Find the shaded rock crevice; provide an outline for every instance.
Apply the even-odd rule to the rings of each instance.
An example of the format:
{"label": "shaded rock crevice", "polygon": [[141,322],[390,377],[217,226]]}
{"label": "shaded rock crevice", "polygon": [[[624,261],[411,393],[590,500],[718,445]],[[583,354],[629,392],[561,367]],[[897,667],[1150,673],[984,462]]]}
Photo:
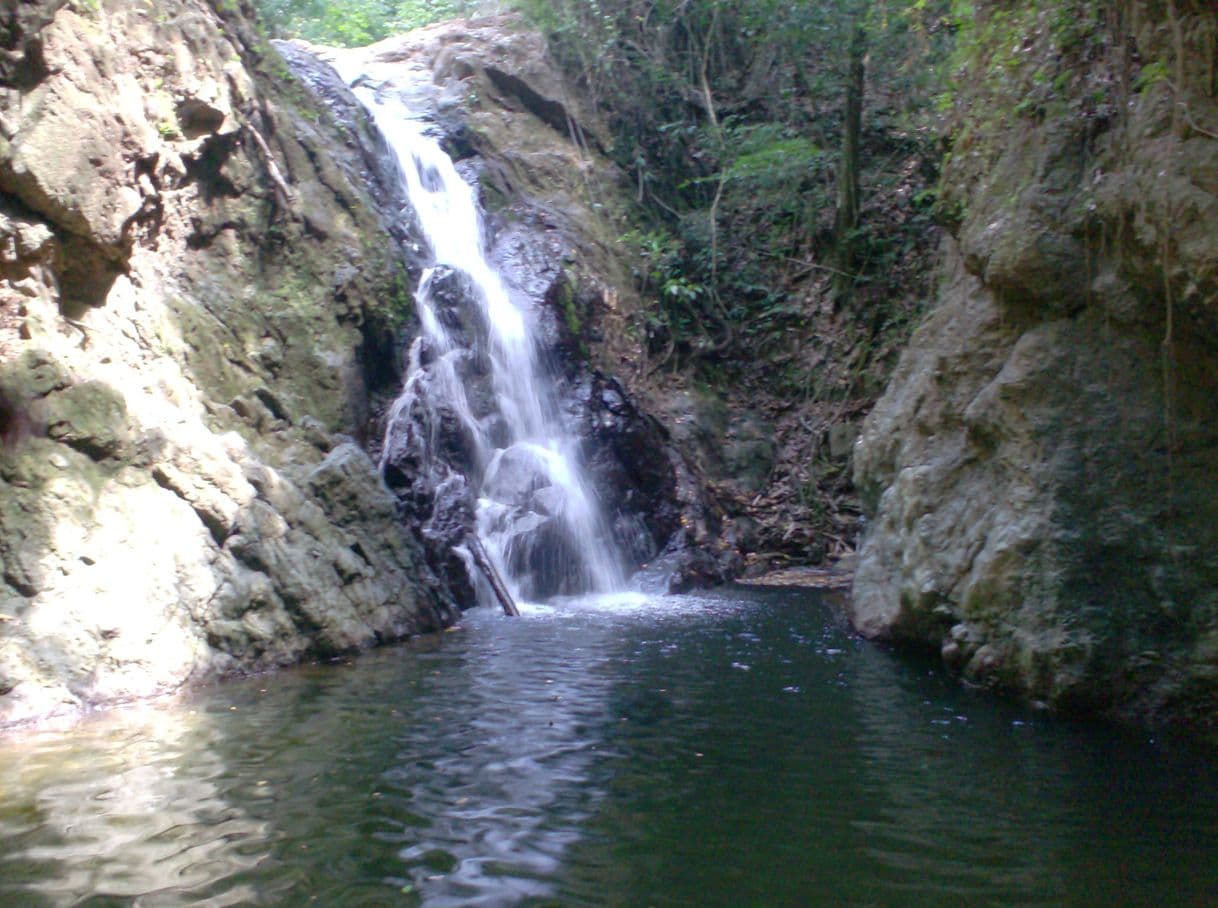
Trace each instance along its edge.
{"label": "shaded rock crevice", "polygon": [[525,110],[554,130],[560,135],[573,141],[578,145],[593,148],[602,155],[607,153],[597,137],[586,130],[576,121],[566,105],[553,98],[543,96],[526,81],[513,74],[493,65],[487,65],[483,69],[487,78],[502,94],[518,100]]}

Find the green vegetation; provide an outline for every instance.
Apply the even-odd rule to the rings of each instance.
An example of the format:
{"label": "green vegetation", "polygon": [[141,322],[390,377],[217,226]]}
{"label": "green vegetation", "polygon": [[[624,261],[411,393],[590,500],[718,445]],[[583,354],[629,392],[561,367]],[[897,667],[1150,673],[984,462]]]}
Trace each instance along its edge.
{"label": "green vegetation", "polygon": [[476,14],[488,5],[482,0],[254,0],[254,5],[266,29],[275,37],[299,37],[313,42],[342,46],[359,46],[368,44],[394,34],[446,19]]}
{"label": "green vegetation", "polygon": [[[841,344],[874,350],[880,359],[894,350],[926,293],[930,261],[930,189],[936,178],[937,98],[954,28],[946,0],[828,0],[795,4],[778,0],[517,0],[517,5],[548,38],[552,54],[593,100],[613,132],[613,156],[630,175],[642,213],[641,224],[623,240],[638,253],[638,283],[650,305],[644,319],[649,351],[659,365],[672,359],[721,377],[773,350],[776,340],[808,347],[836,330]],[[831,390],[839,396],[871,391],[868,364],[855,364]],[[807,367],[797,361],[779,377],[789,390],[808,387]]]}

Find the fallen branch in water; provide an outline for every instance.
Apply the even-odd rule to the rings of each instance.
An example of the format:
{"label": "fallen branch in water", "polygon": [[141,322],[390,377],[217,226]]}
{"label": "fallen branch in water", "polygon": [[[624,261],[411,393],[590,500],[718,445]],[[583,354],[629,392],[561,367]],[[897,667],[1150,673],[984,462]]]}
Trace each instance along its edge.
{"label": "fallen branch in water", "polygon": [[488,581],[505,614],[509,616],[519,616],[519,611],[511,595],[497,570],[494,566],[481,542],[474,533],[468,533],[466,537],[466,545],[471,554],[475,564],[482,572]]}

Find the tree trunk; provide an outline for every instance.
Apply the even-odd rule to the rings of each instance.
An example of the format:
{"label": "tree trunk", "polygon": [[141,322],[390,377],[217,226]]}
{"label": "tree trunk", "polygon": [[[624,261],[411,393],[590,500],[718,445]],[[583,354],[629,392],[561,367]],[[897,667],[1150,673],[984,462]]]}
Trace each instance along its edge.
{"label": "tree trunk", "polygon": [[840,297],[847,293],[854,280],[854,233],[859,225],[860,139],[865,72],[866,34],[860,16],[855,23],[850,43],[842,143],[838,174],[836,218],[835,223],[835,264],[838,274],[835,278],[835,295]]}

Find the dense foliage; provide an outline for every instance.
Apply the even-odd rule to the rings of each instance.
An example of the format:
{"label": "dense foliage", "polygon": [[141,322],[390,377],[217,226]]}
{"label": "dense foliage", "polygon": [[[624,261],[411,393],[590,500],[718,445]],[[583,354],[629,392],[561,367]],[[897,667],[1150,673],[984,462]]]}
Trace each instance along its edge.
{"label": "dense foliage", "polygon": [[472,15],[482,11],[488,5],[480,0],[253,0],[266,29],[275,37],[298,37],[319,43],[343,46],[361,46],[386,37],[392,33],[404,31],[449,18]]}
{"label": "dense foliage", "polygon": [[[630,174],[649,221],[631,236],[644,262],[640,281],[654,302],[646,329],[653,353],[662,361],[675,355],[712,372],[733,361],[754,359],[752,351],[809,330],[823,305],[854,320],[847,334],[871,335],[904,330],[914,314],[927,250],[937,151],[934,105],[951,30],[945,2],[930,0],[830,0],[795,4],[783,0],[518,0],[527,15],[549,35],[552,50],[609,119],[615,137],[614,156]],[[868,364],[859,362],[831,381],[843,395],[856,391]],[[807,371],[797,364],[786,378],[806,387]],[[842,341],[883,352],[872,336]]]}
{"label": "dense foliage", "polygon": [[732,499],[727,507],[756,526],[755,551],[775,556],[846,550],[858,527],[848,460],[834,453],[833,430],[856,423],[878,397],[922,309],[931,297],[939,234],[935,222],[943,92],[957,24],[944,0],[516,0],[529,18],[548,35],[552,55],[585,90],[613,131],[613,156],[630,177],[641,214],[635,229],[622,238],[636,250],[643,305],[638,330],[652,372],[675,370],[735,413],[742,426],[758,414],[776,442],[763,493]]}

